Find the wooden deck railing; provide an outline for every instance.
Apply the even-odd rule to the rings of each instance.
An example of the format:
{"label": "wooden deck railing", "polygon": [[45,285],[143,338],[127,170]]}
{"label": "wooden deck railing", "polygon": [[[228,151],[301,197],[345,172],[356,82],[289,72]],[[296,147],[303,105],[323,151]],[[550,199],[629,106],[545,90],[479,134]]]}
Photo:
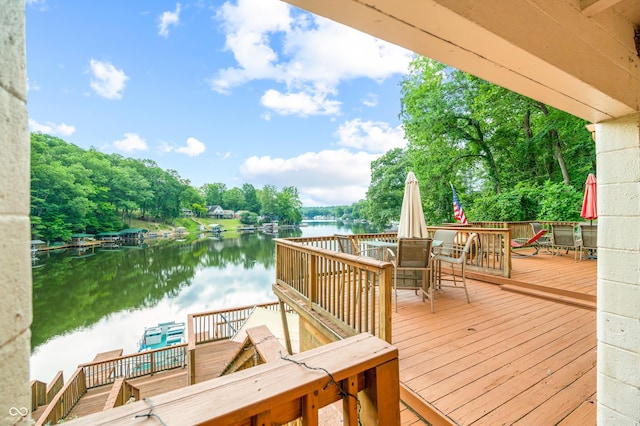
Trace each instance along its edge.
{"label": "wooden deck railing", "polygon": [[271,302],[267,303],[240,307],[229,309],[219,310],[193,314],[188,314],[188,337],[187,341],[195,345],[205,343],[221,340],[227,340],[234,336],[237,331],[244,323],[255,308],[260,307],[277,311],[280,309],[277,302]]}
{"label": "wooden deck railing", "polygon": [[[510,241],[518,235],[530,237],[531,229],[529,222],[514,223],[504,222],[484,222],[473,226],[431,226],[427,228],[429,236],[433,236],[437,229],[452,229],[459,232],[459,243],[463,244],[470,233],[478,233],[478,243],[472,248],[472,252],[467,261],[467,269],[509,277],[511,273],[511,264]],[[340,252],[338,240],[335,235],[326,237],[300,238],[291,238],[286,240],[293,241],[308,246],[326,249],[331,251]],[[366,241],[376,241],[397,242],[397,233],[370,233],[364,234],[342,235],[354,240],[356,246],[362,250],[366,249]],[[374,252],[363,253],[368,256],[374,255]]]}
{"label": "wooden deck railing", "polygon": [[221,373],[221,376],[229,374],[259,365],[270,362],[279,358],[284,355],[289,355],[288,351],[283,347],[267,326],[262,325],[257,327],[246,329],[247,336],[242,344]]}
{"label": "wooden deck railing", "polygon": [[114,383],[111,391],[104,406],[103,410],[114,408],[126,404],[131,400],[136,401],[140,399],[140,390],[136,387],[126,381],[124,377],[118,377]]}
{"label": "wooden deck railing", "polygon": [[[390,317],[392,264],[373,257],[374,253],[365,251],[368,241],[397,242],[397,233],[347,235],[339,238],[350,238],[363,255],[359,256],[341,252],[338,236],[304,238],[276,239],[276,284],[272,287],[277,296],[292,306],[299,305],[310,311],[314,310],[335,321],[337,328],[346,331],[338,336],[344,337],[350,333],[369,332],[387,341],[391,341]],[[459,244],[463,245],[470,233],[478,233],[478,239],[467,259],[467,269],[509,277],[511,271],[510,228],[450,227],[428,227],[430,236],[438,229],[454,229],[458,231]]]}
{"label": "wooden deck railing", "polygon": [[48,404],[55,396],[64,385],[63,378],[63,372],[59,371],[49,385],[43,382],[36,380],[31,381],[31,392],[32,398],[31,407],[31,411],[35,411],[40,406]]}
{"label": "wooden deck railing", "polygon": [[[230,340],[247,320],[256,307],[260,307],[276,311],[281,311],[281,306],[279,302],[268,302],[255,305],[251,305],[229,309],[211,311],[193,314],[188,314],[187,329],[188,340],[187,353],[187,364],[189,369],[188,380],[188,385],[195,384],[196,364],[195,354],[197,345],[222,340]],[[284,309],[288,309],[285,304]]]}
{"label": "wooden deck railing", "polygon": [[52,401],[55,396],[60,390],[64,385],[64,380],[63,371],[59,371],[51,382],[47,387],[47,402]]}
{"label": "wooden deck railing", "polygon": [[66,384],[61,388],[38,419],[35,426],[49,424],[55,424],[66,417],[74,406],[87,391],[85,372],[80,366],[70,378]]}
{"label": "wooden deck railing", "polygon": [[35,411],[39,406],[45,405],[47,401],[46,396],[46,387],[47,387],[46,383],[36,380],[32,380],[30,384],[31,390],[31,411]]}
{"label": "wooden deck railing", "polygon": [[131,378],[149,375],[162,371],[186,366],[186,350],[187,344],[181,344],[166,348],[132,354],[96,362],[81,364],[76,371],[68,381],[49,403],[48,407],[38,420],[37,425],[46,424],[49,420],[53,424],[65,418],[84,393],[91,388],[114,383],[120,377]]}
{"label": "wooden deck railing", "polygon": [[75,419],[76,426],[91,425],[130,425],[135,418],[154,417],[154,421],[167,425],[180,424],[260,425],[281,424],[301,419],[304,424],[315,425],[322,424],[319,409],[340,400],[343,406],[343,424],[352,426],[359,425],[400,425],[399,373],[398,352],[396,348],[368,334],[361,334],[347,339],[261,365],[148,399],[132,403],[119,408]]}
{"label": "wooden deck railing", "polygon": [[135,353],[97,362],[86,363],[79,366],[85,373],[87,388],[90,388],[112,383],[119,377],[130,378],[152,375],[158,372],[186,366],[186,354],[187,344],[186,343],[159,349]]}
{"label": "wooden deck railing", "polygon": [[280,300],[284,300],[291,306],[304,304],[307,309],[324,313],[326,317],[334,318],[336,326],[343,329],[347,334],[352,333],[368,332],[386,341],[391,342],[391,317],[390,313],[391,299],[392,267],[391,263],[367,257],[337,252],[337,240],[332,237],[306,239],[276,239],[276,281],[274,291]]}

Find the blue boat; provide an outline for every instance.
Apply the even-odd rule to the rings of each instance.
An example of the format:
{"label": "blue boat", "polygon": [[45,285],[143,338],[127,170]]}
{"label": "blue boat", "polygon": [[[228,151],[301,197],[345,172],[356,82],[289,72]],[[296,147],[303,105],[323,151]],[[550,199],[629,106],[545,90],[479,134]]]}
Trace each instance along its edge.
{"label": "blue boat", "polygon": [[138,352],[159,349],[187,342],[186,341],[185,334],[185,323],[177,323],[173,320],[172,322],[160,323],[156,326],[145,328],[144,332],[139,344],[139,348]]}

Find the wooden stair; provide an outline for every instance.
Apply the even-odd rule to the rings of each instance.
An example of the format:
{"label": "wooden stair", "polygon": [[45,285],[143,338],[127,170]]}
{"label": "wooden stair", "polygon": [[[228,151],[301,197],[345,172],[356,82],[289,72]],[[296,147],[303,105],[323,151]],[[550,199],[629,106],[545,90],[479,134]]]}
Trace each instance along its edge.
{"label": "wooden stair", "polygon": [[102,411],[112,389],[112,384],[109,384],[89,389],[86,392],[65,418],[65,421],[71,420],[78,417],[82,417],[93,413]]}

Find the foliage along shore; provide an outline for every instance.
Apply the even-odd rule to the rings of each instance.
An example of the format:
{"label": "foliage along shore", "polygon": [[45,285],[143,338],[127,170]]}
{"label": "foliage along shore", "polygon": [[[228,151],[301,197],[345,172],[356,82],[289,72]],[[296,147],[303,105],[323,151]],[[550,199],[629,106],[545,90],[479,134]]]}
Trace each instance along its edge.
{"label": "foliage along shore", "polygon": [[244,210],[243,223],[256,223],[259,216],[270,222],[276,217],[281,224],[297,224],[301,222],[301,204],[296,187],[285,187],[280,190],[269,184],[258,190],[248,183],[239,188],[227,189],[224,184],[206,184],[199,188],[194,188],[174,170],[162,170],[154,161],[126,158],[117,154],[104,154],[93,148],[85,150],[56,137],[40,133],[31,133],[31,212],[32,238],[48,241],[69,241],[74,233],[94,234],[122,230],[135,218],[153,219],[148,222],[174,227],[185,209],[192,211],[197,217],[205,219],[208,206],[220,205],[226,210],[236,211]]}

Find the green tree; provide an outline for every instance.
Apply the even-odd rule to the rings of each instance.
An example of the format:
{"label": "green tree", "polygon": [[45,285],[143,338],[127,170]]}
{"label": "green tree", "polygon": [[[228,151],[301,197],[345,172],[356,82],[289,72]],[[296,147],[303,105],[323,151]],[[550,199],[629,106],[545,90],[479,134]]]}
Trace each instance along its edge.
{"label": "green tree", "polygon": [[258,197],[260,201],[261,208],[260,213],[268,222],[272,221],[277,215],[278,208],[277,199],[278,190],[274,185],[265,185],[259,192]]}
{"label": "green tree", "polygon": [[222,206],[226,209],[235,211],[243,209],[246,209],[246,203],[243,191],[239,188],[235,187],[225,191],[222,198]]}
{"label": "green tree", "polygon": [[282,191],[277,194],[277,215],[282,223],[287,224],[298,224],[301,222],[302,218],[301,210],[302,204],[296,187],[284,187]]}
{"label": "green tree", "polygon": [[255,212],[245,211],[241,213],[240,212],[239,219],[242,224],[249,225],[253,225],[257,224],[258,220],[258,216]]}
{"label": "green tree", "polygon": [[209,183],[201,186],[201,191],[204,193],[206,205],[210,206],[219,205],[223,206],[223,195],[227,188],[225,184],[221,183]]}
{"label": "green tree", "polygon": [[244,197],[245,203],[244,209],[256,213],[260,213],[260,204],[255,187],[251,184],[245,183],[242,187],[242,192]]}
{"label": "green tree", "polygon": [[[401,117],[408,142],[407,150],[411,165],[423,189],[423,202],[427,223],[437,223],[453,221],[450,182],[454,184],[470,220],[476,220],[470,212],[486,213],[491,210],[503,217],[510,215],[528,220],[533,218],[525,216],[541,210],[540,206],[532,207],[529,199],[514,189],[523,184],[527,187],[540,188],[548,181],[581,188],[588,173],[594,170],[595,148],[582,120],[430,59],[418,57],[412,62],[408,75],[401,83],[402,99]],[[473,207],[477,201],[478,209]]]}
{"label": "green tree", "polygon": [[410,162],[406,151],[399,148],[395,148],[371,163],[371,183],[366,195],[366,202],[363,209],[364,214],[374,228],[381,229],[390,224],[391,222],[399,219],[402,201],[404,193],[404,184],[407,174],[410,169]]}
{"label": "green tree", "polygon": [[204,199],[201,193],[196,189],[190,186],[186,186],[182,192],[180,196],[181,205],[193,211],[199,216],[203,213],[206,213],[206,208],[203,207]]}

